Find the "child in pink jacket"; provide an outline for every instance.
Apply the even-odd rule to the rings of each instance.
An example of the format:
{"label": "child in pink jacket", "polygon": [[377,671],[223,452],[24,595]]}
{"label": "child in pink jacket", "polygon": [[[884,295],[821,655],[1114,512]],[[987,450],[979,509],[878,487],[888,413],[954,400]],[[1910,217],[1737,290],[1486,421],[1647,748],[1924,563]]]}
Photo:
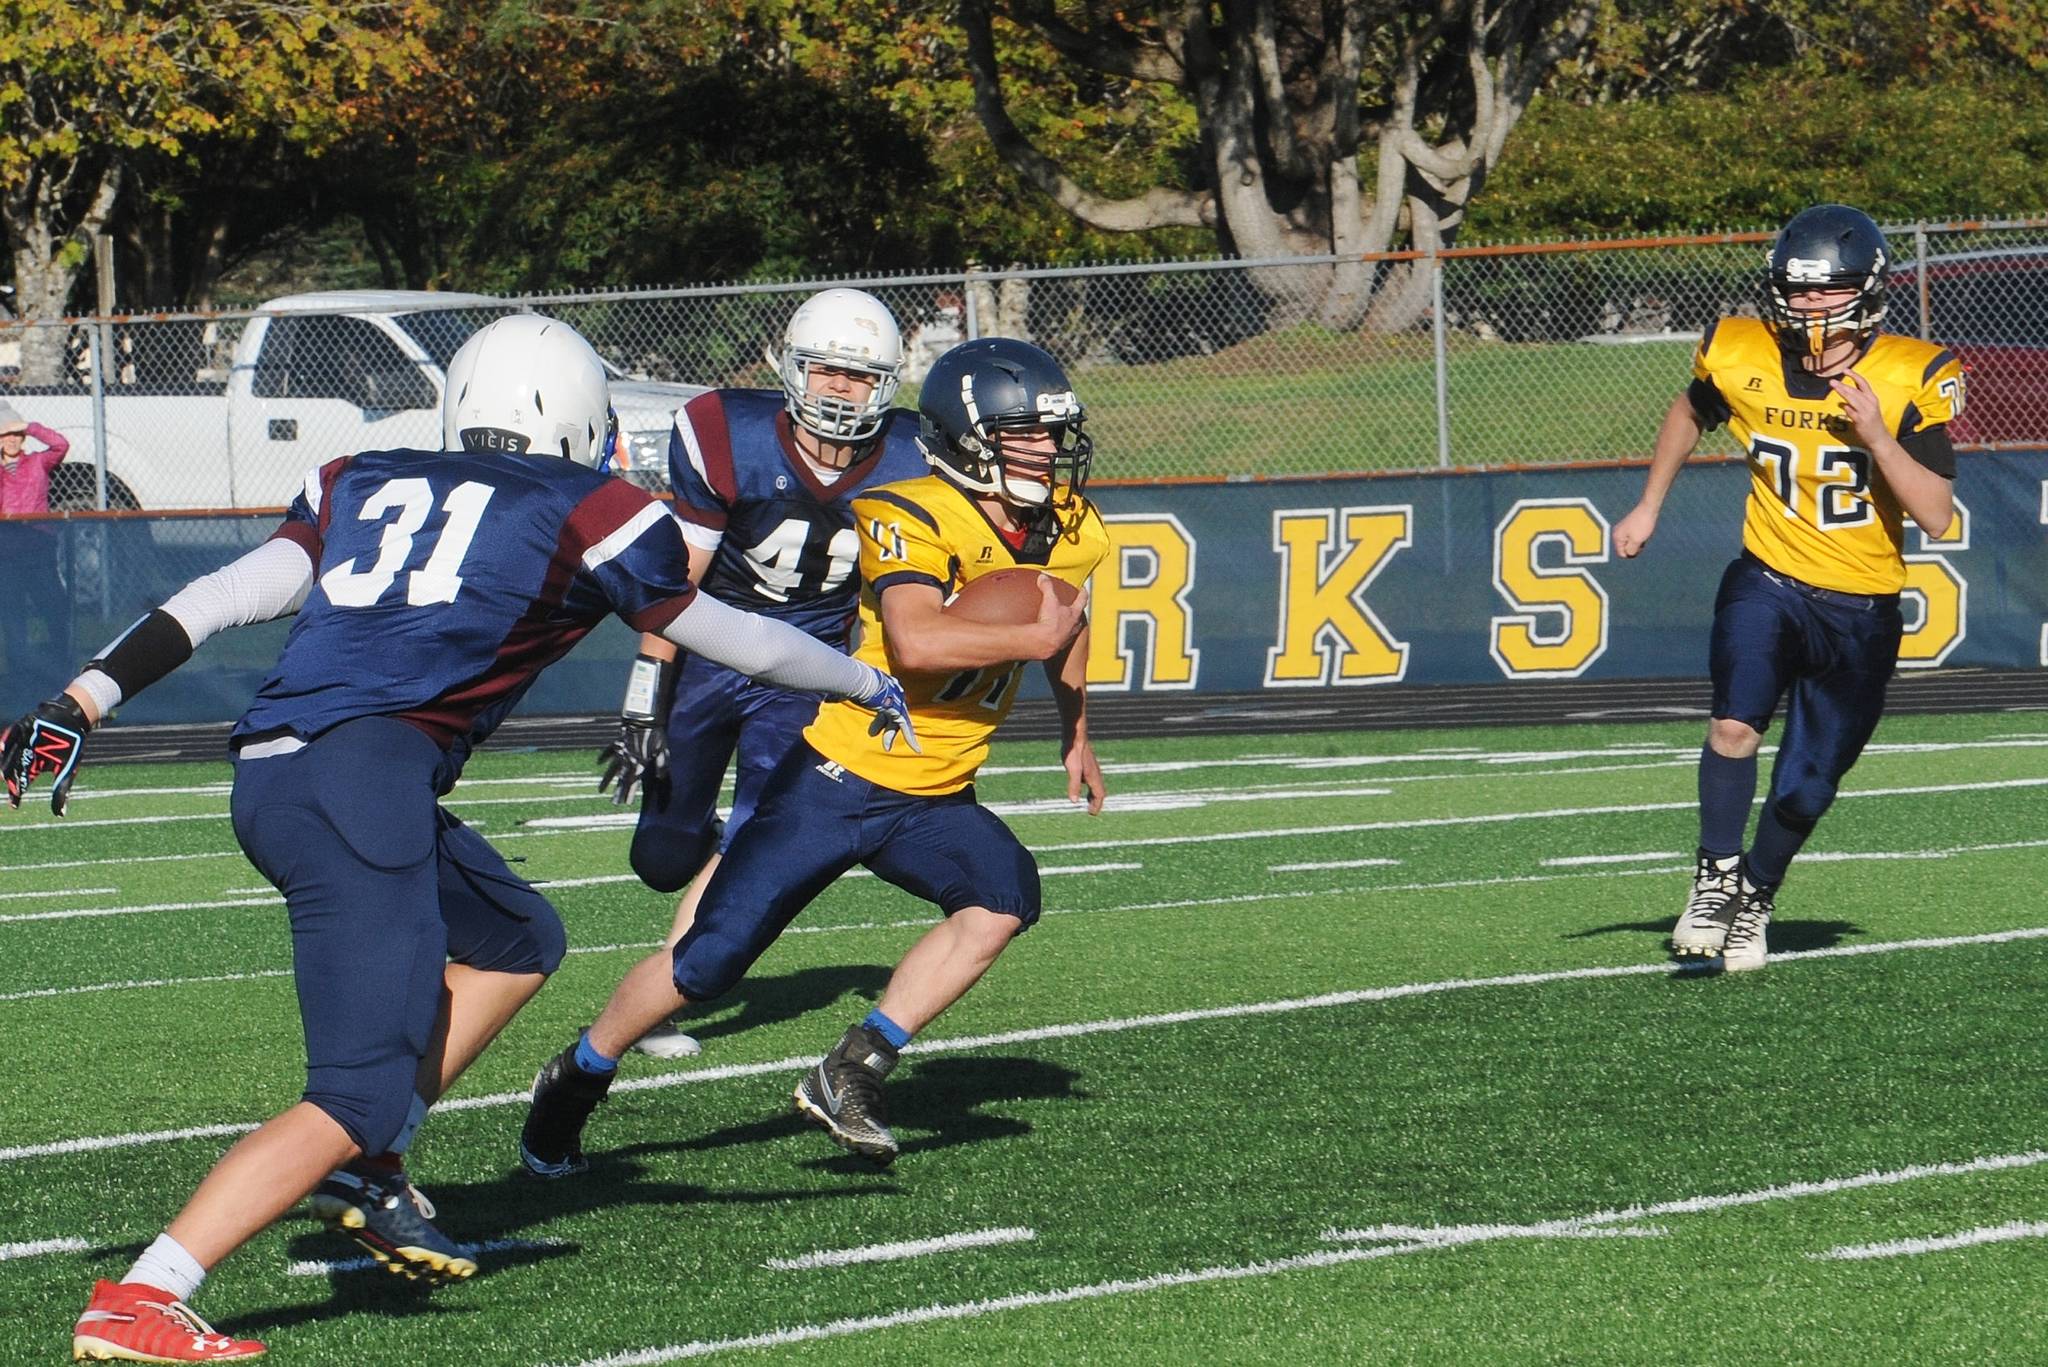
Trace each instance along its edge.
{"label": "child in pink jacket", "polygon": [[[0,516],[45,514],[49,512],[49,471],[67,457],[70,443],[63,435],[41,424],[27,421],[10,405],[0,401]],[[30,451],[25,443],[32,439],[43,449]]]}

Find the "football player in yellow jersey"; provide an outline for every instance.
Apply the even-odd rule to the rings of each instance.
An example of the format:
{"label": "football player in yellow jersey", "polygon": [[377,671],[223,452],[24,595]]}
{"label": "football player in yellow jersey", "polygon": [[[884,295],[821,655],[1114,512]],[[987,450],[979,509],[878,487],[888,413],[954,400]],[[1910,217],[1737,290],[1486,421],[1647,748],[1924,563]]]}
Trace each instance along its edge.
{"label": "football player in yellow jersey", "polygon": [[796,1106],[842,1145],[885,1165],[898,1153],[881,1087],[905,1043],[967,991],[1042,908],[1036,861],[998,817],[976,802],[972,780],[1014,698],[1023,661],[1042,660],[1061,716],[1069,798],[1100,812],[1105,786],[1086,731],[1086,594],[1065,605],[1043,580],[1036,619],[1020,625],[979,624],[941,609],[963,585],[997,570],[1028,566],[1082,589],[1110,545],[1100,516],[1082,494],[1092,452],[1082,409],[1057,361],[1035,346],[1008,339],[977,339],[946,352],[922,381],[920,439],[936,473],[871,489],[853,500],[862,574],[858,659],[892,661],[908,696],[916,747],[870,732],[873,717],[826,705],[765,784],[757,806],[716,867],[688,933],[632,968],[592,1027],[541,1069],[521,1139],[521,1161],[542,1177],[581,1170],[583,1125],[608,1088],[621,1052],[685,1003],[711,1000],[731,988],[802,909],[855,864],[937,905],[945,915],[899,962],[880,1000],[796,1086]]}
{"label": "football player in yellow jersey", "polygon": [[[1751,477],[1741,555],[1725,572],[1718,591],[1710,649],[1714,704],[1699,771],[1701,830],[1692,893],[1672,933],[1672,951],[1681,958],[1720,956],[1727,971],[1762,967],[1777,887],[1878,723],[1900,644],[1903,516],[1934,537],[1950,525],[1955,458],[1945,425],[1962,411],[1965,379],[1957,357],[1937,345],[1880,331],[1890,253],[1876,223],[1848,205],[1824,204],[1800,212],[1780,232],[1769,254],[1764,318],[1725,317],[1706,331],[1694,356],[1694,381],[1670,406],[1658,435],[1642,499],[1613,529],[1615,551],[1633,558],[1650,539],[1669,485],[1704,431],[1726,421],[1747,453]],[[1789,690],[1786,723],[1765,805],[1746,853],[1742,842],[1755,795],[1760,736]]]}

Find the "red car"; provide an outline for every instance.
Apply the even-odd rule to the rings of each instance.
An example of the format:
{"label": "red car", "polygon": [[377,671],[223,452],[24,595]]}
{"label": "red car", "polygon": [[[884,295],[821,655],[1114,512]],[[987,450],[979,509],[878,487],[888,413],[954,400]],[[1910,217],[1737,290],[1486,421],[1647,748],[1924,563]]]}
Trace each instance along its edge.
{"label": "red car", "polygon": [[[1958,444],[2048,446],[2048,247],[2019,247],[1932,256],[1925,261],[1927,318],[1926,336],[1955,350],[1964,363],[1967,380],[1965,410],[1951,427]],[[1895,333],[1922,335],[1922,291],[1919,264],[1909,263],[1892,270],[1884,328]]]}

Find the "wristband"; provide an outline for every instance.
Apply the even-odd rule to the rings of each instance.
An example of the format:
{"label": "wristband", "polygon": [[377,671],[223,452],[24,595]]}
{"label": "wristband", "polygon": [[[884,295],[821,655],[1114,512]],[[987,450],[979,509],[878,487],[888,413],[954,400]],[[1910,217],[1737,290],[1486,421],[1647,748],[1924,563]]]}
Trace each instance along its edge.
{"label": "wristband", "polygon": [[674,662],[642,654],[637,656],[631,668],[621,711],[623,718],[641,721],[656,721],[665,718],[671,706],[674,688]]}

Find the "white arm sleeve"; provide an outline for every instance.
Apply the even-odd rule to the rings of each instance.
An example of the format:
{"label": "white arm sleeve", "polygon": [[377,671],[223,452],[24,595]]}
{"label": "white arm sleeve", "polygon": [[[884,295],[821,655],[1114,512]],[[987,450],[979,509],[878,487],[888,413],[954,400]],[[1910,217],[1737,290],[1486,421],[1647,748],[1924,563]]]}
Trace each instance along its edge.
{"label": "white arm sleeve", "polygon": [[[311,591],[314,565],[304,549],[292,541],[270,539],[219,570],[190,582],[155,612],[140,619],[95,656],[94,666],[107,661],[126,641],[162,614],[176,623],[194,649],[222,629],[272,620],[298,611]],[[124,686],[102,668],[84,670],[73,682],[91,697],[103,718],[124,701]],[[190,656],[181,643],[173,654],[144,667],[144,678],[155,679]],[[164,642],[158,641],[144,654],[162,656]],[[126,677],[132,686],[136,680],[132,659]]]}
{"label": "white arm sleeve", "polygon": [[217,571],[192,581],[162,605],[162,610],[177,620],[190,638],[195,649],[219,630],[273,620],[295,613],[304,603],[314,583],[313,565],[304,548],[286,539],[270,539]]}
{"label": "white arm sleeve", "polygon": [[660,633],[672,643],[743,674],[783,688],[858,700],[878,695],[881,673],[787,624],[738,610],[700,592]]}

